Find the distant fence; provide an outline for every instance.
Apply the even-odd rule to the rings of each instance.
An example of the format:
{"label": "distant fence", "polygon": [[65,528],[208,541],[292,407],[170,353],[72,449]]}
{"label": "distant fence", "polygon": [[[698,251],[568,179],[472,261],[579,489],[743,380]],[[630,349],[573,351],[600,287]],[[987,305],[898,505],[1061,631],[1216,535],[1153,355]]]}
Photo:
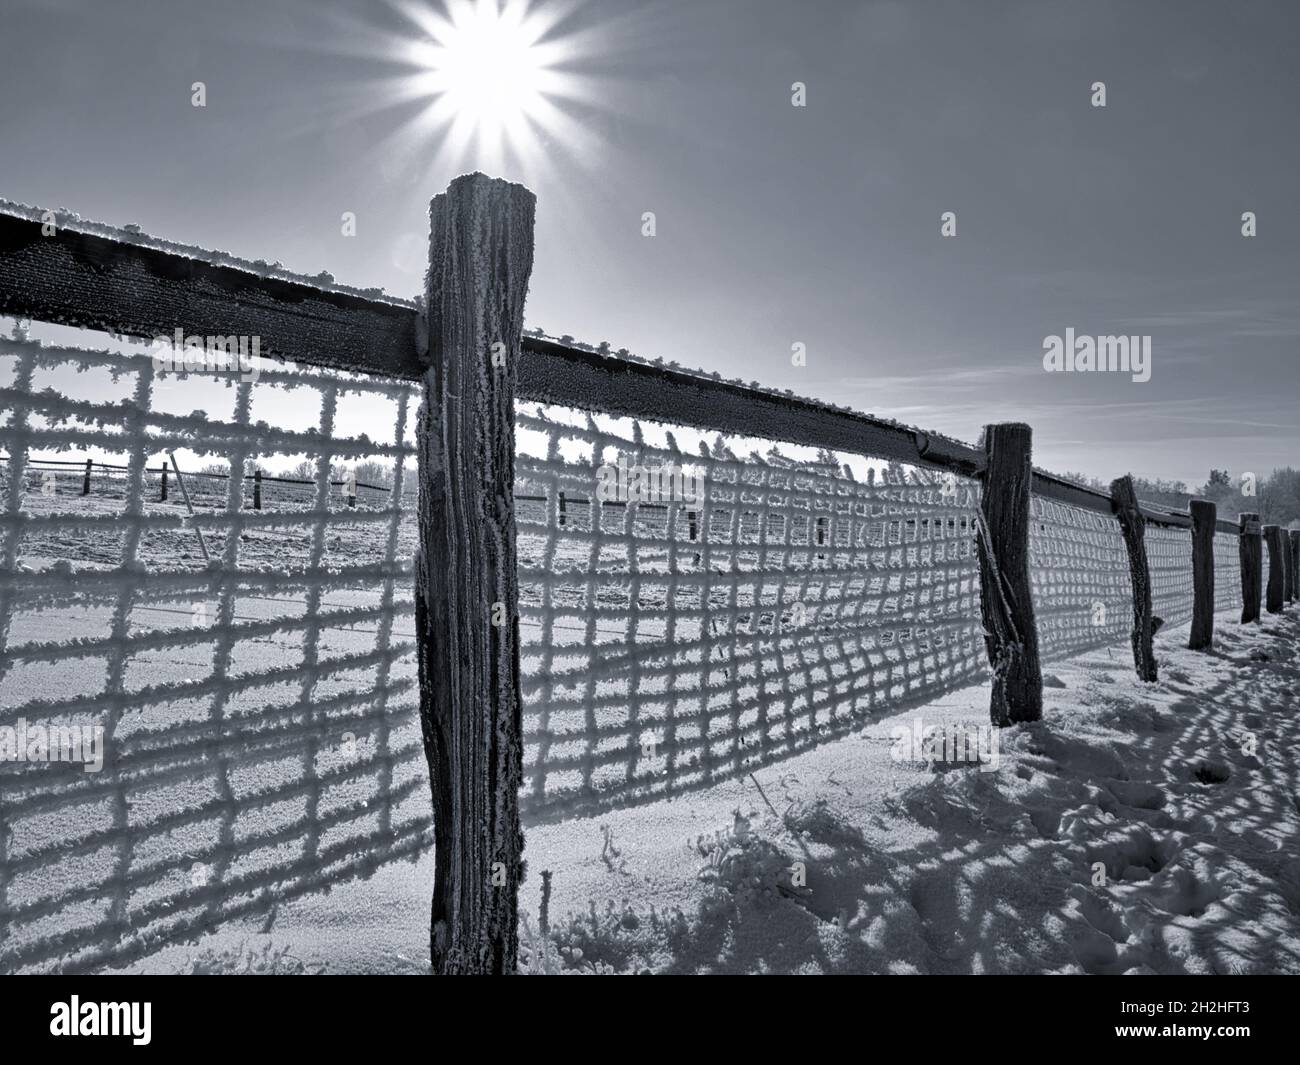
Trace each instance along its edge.
{"label": "distant fence", "polygon": [[[528,272],[506,254],[447,254],[443,272],[514,261],[508,277],[432,278],[427,323],[414,304],[331,286],[68,218],[46,238],[37,211],[0,205],[0,314],[131,335],[258,334],[264,352],[296,363],[238,384],[230,417],[166,414],[153,404],[160,371],[146,355],[2,340],[3,567],[0,571],[0,728],[88,722],[104,727],[103,771],[33,761],[0,763],[0,968],[88,968],[148,952],[426,849],[438,823],[437,898],[496,854],[514,877],[517,821],[565,818],[709,786],[834,738],[875,714],[993,675],[995,712],[1032,717],[1037,664],[1130,639],[1140,660],[1155,624],[1186,622],[1213,582],[1209,608],[1258,618],[1263,580],[1259,523],[1212,523],[1208,554],[1192,552],[1194,518],[1074,485],[1030,466],[1027,427],[990,427],[979,447],[811,400],[529,335],[495,359],[491,338],[509,337]],[[510,226],[490,199],[508,187],[475,177],[436,202],[433,250],[500,237],[532,217],[512,198]],[[702,479],[701,497],[601,498],[601,470],[622,460],[647,468],[688,468]],[[185,475],[197,513],[162,497],[157,455],[170,449],[219,457],[236,476]],[[257,508],[249,492],[260,459],[306,454],[319,471],[311,483],[275,481],[283,506]],[[391,462],[396,488],[348,503],[330,474],[335,462]],[[277,429],[249,416],[266,392],[309,398],[319,415],[312,430]],[[79,370],[108,370],[131,382],[128,401],[74,399],[65,385]],[[44,466],[31,455],[90,450],[127,457],[124,470],[92,465],[89,497],[76,490],[77,467]],[[1293,601],[1300,536],[1269,533],[1269,572]],[[337,433],[344,405],[361,398],[390,412],[376,438]],[[510,967],[513,909],[494,920],[492,968]],[[447,943],[484,925],[472,906]],[[469,765],[489,765],[498,789],[464,775]],[[452,757],[460,743],[488,753],[484,760]],[[497,891],[471,895],[483,907],[506,905]],[[506,295],[484,300],[482,286],[500,283]]]}
{"label": "distant fence", "polygon": [[[130,466],[91,459],[28,459],[25,466],[28,478],[27,491],[49,494],[72,494],[122,498],[129,483]],[[191,500],[195,505],[225,507],[229,494],[229,473],[213,470],[179,471],[165,462],[144,465],[142,489],[148,502],[169,502],[181,506],[183,497],[176,478],[183,477]],[[311,506],[315,499],[318,485],[315,480],[273,476],[256,470],[243,474],[243,503],[255,510],[277,505]],[[330,480],[330,489],[349,506],[386,507],[392,488],[348,478]],[[0,463],[9,457],[0,455]]]}

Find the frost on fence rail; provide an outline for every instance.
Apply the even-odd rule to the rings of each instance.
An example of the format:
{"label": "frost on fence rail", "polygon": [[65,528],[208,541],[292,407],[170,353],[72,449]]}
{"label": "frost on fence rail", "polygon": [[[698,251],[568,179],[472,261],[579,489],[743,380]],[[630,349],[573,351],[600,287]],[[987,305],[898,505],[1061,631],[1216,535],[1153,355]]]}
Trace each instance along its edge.
{"label": "frost on fence rail", "polygon": [[[734,455],[723,442],[686,444],[691,432],[522,403],[516,407],[516,469],[521,659],[525,721],[525,809],[537,820],[662,797],[736,776],[842,734],[870,712],[933,696],[982,675],[987,666],[980,628],[972,482],[856,456],[856,473],[835,456],[799,462],[772,448],[763,457]],[[665,498],[630,498],[616,489],[620,460],[629,486],[639,470],[676,469],[682,476]],[[602,465],[616,498],[600,496]]]}
{"label": "frost on fence rail", "polygon": [[1125,640],[1132,622],[1132,600],[1126,548],[1117,522],[1113,517],[1035,495],[1031,501],[1030,550],[1031,582],[1042,660],[1060,659]]}
{"label": "frost on fence rail", "polygon": [[1215,612],[1231,611],[1239,615],[1243,607],[1240,566],[1240,537],[1235,533],[1216,531],[1214,538]]}
{"label": "frost on fence rail", "polygon": [[1190,528],[1157,525],[1148,521],[1145,532],[1145,540],[1151,583],[1153,615],[1162,619],[1166,628],[1186,623],[1191,619],[1194,601],[1192,562],[1192,540]]}
{"label": "frost on fence rail", "polygon": [[[42,344],[20,338],[0,341],[0,544],[0,737],[24,736],[23,760],[0,760],[0,971],[119,962],[197,935],[236,915],[273,914],[279,902],[416,852],[428,844],[429,799],[418,723],[411,594],[412,514],[402,507],[412,386],[330,373],[264,370],[256,382],[162,373],[145,354]],[[241,476],[227,477],[224,499],[198,497],[192,518],[177,491],[162,503],[146,481],[168,451],[215,457],[240,474],[258,460],[306,458],[317,466],[314,493],[306,501],[256,513],[248,507]],[[125,467],[119,492],[79,496],[30,476],[29,461],[92,452]],[[397,491],[387,507],[353,511],[330,485],[331,460],[390,463]],[[53,727],[102,727],[103,770],[46,760],[36,736]],[[387,434],[377,441],[347,425]],[[198,549],[202,529],[211,562]]]}

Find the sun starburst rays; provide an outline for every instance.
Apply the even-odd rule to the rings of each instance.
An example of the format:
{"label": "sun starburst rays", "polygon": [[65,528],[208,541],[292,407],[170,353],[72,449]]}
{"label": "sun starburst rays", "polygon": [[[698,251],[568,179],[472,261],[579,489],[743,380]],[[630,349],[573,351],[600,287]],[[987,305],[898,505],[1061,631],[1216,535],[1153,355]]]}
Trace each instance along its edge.
{"label": "sun starburst rays", "polygon": [[427,157],[423,148],[434,147],[434,164],[448,168],[467,164],[497,171],[517,168],[526,178],[547,167],[546,153],[557,148],[571,152],[581,147],[582,131],[560,105],[591,102],[585,80],[563,68],[575,58],[571,41],[555,30],[573,5],[552,3],[543,8],[531,6],[528,0],[450,0],[440,9],[420,0],[389,0],[415,31],[389,54],[409,70],[407,74],[386,81],[385,92],[373,100],[372,110],[424,102],[388,139]]}

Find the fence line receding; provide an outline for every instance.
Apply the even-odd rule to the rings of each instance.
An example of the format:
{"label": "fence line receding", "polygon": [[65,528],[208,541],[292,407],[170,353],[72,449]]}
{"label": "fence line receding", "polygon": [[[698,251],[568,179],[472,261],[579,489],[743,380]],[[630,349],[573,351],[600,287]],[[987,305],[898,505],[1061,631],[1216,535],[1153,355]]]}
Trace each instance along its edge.
{"label": "fence line receding", "polygon": [[[495,798],[534,823],[662,798],[740,775],[840,735],[865,718],[988,676],[990,654],[1014,656],[1016,633],[1031,624],[1046,662],[1126,640],[1134,623],[1136,576],[1149,583],[1152,614],[1171,627],[1189,619],[1195,596],[1212,594],[1212,609],[1258,618],[1263,554],[1259,521],[1215,524],[1211,590],[1193,579],[1190,517],[1137,505],[1145,564],[1138,575],[1110,495],[1023,465],[1031,494],[1014,527],[990,530],[986,448],[841,408],[599,349],[526,334],[508,365],[432,330],[414,303],[58,215],[0,202],[0,315],[145,339],[183,333],[260,336],[263,354],[284,361],[234,383],[163,369],[129,343],[76,347],[13,335],[0,343],[0,727],[102,725],[107,752],[101,773],[33,761],[0,763],[0,968],[90,968],[194,937],[237,915],[273,915],[279,903],[426,850],[432,838],[428,731],[445,711],[418,661],[415,560],[451,520],[431,505],[420,528],[413,456],[428,438],[416,410],[437,397],[439,359],[510,377],[514,399],[501,426],[514,446],[514,483],[487,497],[514,529],[517,591],[506,581],[506,622],[517,625],[519,686],[489,696],[519,699],[520,794]],[[981,621],[997,543],[1028,557],[1029,601],[1002,598],[996,639]],[[601,478],[620,465],[699,477],[699,494],[609,495]],[[487,253],[501,232],[495,214],[474,215],[482,177],[453,186],[448,225],[474,224]],[[227,472],[183,471],[193,514],[160,471],[176,450],[212,459]],[[1298,537],[1270,539],[1274,581],[1293,600]],[[344,492],[334,470],[364,462],[392,471],[387,483]],[[254,416],[272,396],[314,413],[310,425],[288,428]],[[160,389],[179,377],[203,394],[201,409],[181,414],[160,403]],[[87,371],[110,373],[124,394],[91,399],[68,382]],[[315,479],[259,477],[305,456]],[[458,313],[452,288],[431,292],[435,314]],[[452,574],[427,574],[432,610]],[[511,944],[503,938],[492,965],[510,964]]]}

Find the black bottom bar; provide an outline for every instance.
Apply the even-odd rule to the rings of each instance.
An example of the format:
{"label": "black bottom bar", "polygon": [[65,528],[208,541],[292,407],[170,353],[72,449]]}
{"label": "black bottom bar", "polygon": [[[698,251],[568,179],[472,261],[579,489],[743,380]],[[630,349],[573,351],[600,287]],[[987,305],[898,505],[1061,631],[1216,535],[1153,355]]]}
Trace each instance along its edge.
{"label": "black bottom bar", "polygon": [[[182,977],[113,977],[14,978],[4,983],[6,1060],[31,1060],[7,1052],[69,1050],[75,1054],[103,1050],[176,1052],[201,1048],[204,1056],[292,1047],[297,1061],[315,1053],[336,1061],[351,1050],[375,1052],[390,1043],[412,1053],[411,1034],[427,1030],[417,1019],[433,1013],[463,1021],[443,1020],[442,1048],[449,1037],[473,1036],[481,1051],[493,1028],[483,1028],[481,1010],[509,1008],[507,1041],[532,1028],[540,1033],[573,1008],[573,986],[567,982],[514,981],[487,989],[482,982],[441,981],[435,989],[422,981],[347,977],[310,981],[281,979],[273,991],[249,979],[206,980],[200,987]],[[968,1041],[976,1033],[1011,1046],[1067,1049],[1071,1057],[1093,1048],[1130,1047],[1137,1053],[1202,1044],[1221,1056],[1279,1042],[1294,1029],[1290,1000],[1295,986],[1280,980],[1152,977],[1146,979],[1005,977],[887,979],[840,991],[845,996],[864,995],[865,1025],[848,1021],[862,1050],[890,1047],[903,1032],[916,1049]],[[605,993],[584,983],[581,1016],[562,1023],[580,1027],[597,1060],[615,1054],[641,1022],[664,1033],[670,1016],[681,1017],[681,987],[642,981],[630,1016],[625,991],[607,982]],[[821,985],[785,983],[779,991],[787,1016],[805,1023],[756,1026],[765,1042],[783,1028],[794,1044],[808,1040],[807,1020],[824,1017],[814,1039],[847,1022],[843,1012],[828,1009]],[[107,1012],[127,1027],[127,1035],[53,1035],[69,1025],[75,995],[78,1032],[105,1021],[104,1003],[128,1005]]]}

